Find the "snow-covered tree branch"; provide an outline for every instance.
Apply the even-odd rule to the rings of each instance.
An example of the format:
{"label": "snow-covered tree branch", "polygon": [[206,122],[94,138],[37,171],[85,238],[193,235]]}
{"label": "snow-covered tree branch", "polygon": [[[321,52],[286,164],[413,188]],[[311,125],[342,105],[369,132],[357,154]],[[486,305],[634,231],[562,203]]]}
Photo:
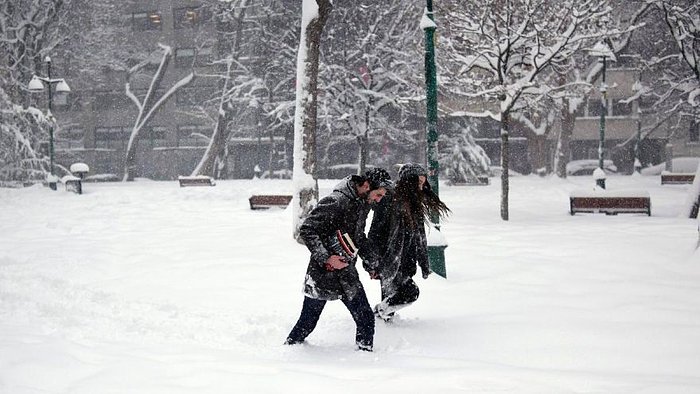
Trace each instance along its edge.
{"label": "snow-covered tree branch", "polygon": [[509,135],[514,112],[531,106],[554,89],[542,77],[545,71],[552,69],[565,68],[575,54],[592,41],[601,38],[607,32],[601,31],[599,21],[609,15],[610,9],[606,0],[567,1],[531,0],[478,0],[469,7],[463,7],[457,2],[449,3],[447,40],[449,61],[453,66],[445,68],[443,84],[456,94],[475,102],[479,101],[483,107],[493,109],[497,102],[501,129],[501,164],[503,168],[501,182],[502,186],[501,217],[508,221],[508,203]]}
{"label": "snow-covered tree branch", "polygon": [[125,85],[125,92],[137,108],[137,115],[128,142],[124,162],[124,168],[123,181],[133,181],[135,176],[137,144],[141,132],[151,119],[156,111],[171,97],[181,88],[191,83],[195,77],[194,70],[174,84],[170,89],[160,96],[158,96],[158,92],[162,83],[172,56],[172,48],[163,44],[159,44],[162,55],[159,65],[152,78],[144,97],[140,100],[132,91],[131,80],[134,75],[146,66],[147,60],[131,68],[127,73],[127,81]]}

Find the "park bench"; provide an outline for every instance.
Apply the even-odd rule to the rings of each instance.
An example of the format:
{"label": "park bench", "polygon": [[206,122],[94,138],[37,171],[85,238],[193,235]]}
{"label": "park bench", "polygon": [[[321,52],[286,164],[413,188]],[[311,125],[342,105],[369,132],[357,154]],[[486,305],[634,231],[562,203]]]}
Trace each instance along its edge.
{"label": "park bench", "polygon": [[61,178],[61,183],[63,183],[65,187],[66,191],[70,191],[78,194],[82,194],[82,180],[75,176],[71,175],[67,175]]}
{"label": "park bench", "polygon": [[615,215],[619,213],[642,213],[651,216],[651,206],[649,194],[645,191],[620,191],[616,192],[604,191],[596,191],[592,192],[582,191],[575,191],[570,194],[570,214],[581,213],[604,213],[608,215]]}
{"label": "park bench", "polygon": [[87,164],[78,162],[71,164],[70,169],[71,175],[67,175],[60,179],[64,185],[67,191],[71,191],[77,194],[82,194],[82,182],[85,176],[89,171],[89,167]]}
{"label": "park bench", "polygon": [[486,176],[479,176],[477,177],[468,179],[467,181],[463,182],[455,182],[451,181],[450,180],[449,185],[454,186],[486,186],[490,184],[490,178]]}
{"label": "park bench", "polygon": [[180,187],[197,186],[215,186],[215,182],[213,178],[208,176],[179,176],[178,179]]}
{"label": "park bench", "polygon": [[692,184],[694,180],[695,174],[689,173],[661,173],[661,184],[663,185],[672,184],[670,185],[677,184]]}
{"label": "park bench", "polygon": [[268,209],[273,207],[282,208],[286,208],[292,199],[292,195],[254,195],[249,198],[250,209],[255,210],[259,210]]}

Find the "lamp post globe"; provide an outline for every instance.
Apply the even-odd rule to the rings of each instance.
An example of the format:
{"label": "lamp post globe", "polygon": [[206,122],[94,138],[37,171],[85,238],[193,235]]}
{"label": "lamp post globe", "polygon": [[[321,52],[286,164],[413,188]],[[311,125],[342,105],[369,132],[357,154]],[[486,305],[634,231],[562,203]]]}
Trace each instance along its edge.
{"label": "lamp post globe", "polygon": [[28,89],[32,92],[39,92],[43,91],[44,87],[44,84],[36,75],[32,77],[32,78],[28,85]]}

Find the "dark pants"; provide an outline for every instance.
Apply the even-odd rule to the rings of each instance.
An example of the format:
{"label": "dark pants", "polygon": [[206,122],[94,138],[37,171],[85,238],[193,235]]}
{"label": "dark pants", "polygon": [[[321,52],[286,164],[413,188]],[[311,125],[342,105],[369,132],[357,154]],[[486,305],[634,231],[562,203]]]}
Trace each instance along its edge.
{"label": "dark pants", "polygon": [[[364,291],[360,291],[353,299],[349,300],[343,298],[341,300],[350,312],[356,324],[356,342],[358,346],[367,349],[372,347],[375,325],[374,316]],[[314,330],[327,301],[304,297],[303,305],[300,317],[296,324],[289,334],[287,340],[296,343],[301,342]]]}
{"label": "dark pants", "polygon": [[382,290],[382,301],[388,305],[392,307],[399,306],[405,306],[416,301],[419,296],[420,291],[418,287],[413,280],[409,278],[392,294],[386,294]]}

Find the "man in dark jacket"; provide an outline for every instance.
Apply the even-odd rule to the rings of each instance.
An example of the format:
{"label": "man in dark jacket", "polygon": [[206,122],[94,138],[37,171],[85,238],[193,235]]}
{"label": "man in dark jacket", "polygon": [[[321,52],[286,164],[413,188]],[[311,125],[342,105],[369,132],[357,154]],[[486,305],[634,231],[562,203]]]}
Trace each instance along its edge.
{"label": "man in dark jacket", "polygon": [[358,250],[360,257],[372,268],[377,258],[364,233],[366,219],[372,205],[379,202],[386,193],[386,189],[390,186],[390,177],[384,169],[376,168],[366,172],[364,176],[350,176],[337,185],[331,194],[321,199],[302,224],[300,228],[300,235],[311,254],[304,284],[304,300],[300,318],[287,337],[285,344],[295,344],[302,343],[315,327],[327,301],[340,299],[350,312],[356,324],[356,344],[360,350],[371,351],[373,346],[374,324],[374,316],[355,266],[356,258],[354,254],[348,254],[338,247],[337,233],[348,235]]}

